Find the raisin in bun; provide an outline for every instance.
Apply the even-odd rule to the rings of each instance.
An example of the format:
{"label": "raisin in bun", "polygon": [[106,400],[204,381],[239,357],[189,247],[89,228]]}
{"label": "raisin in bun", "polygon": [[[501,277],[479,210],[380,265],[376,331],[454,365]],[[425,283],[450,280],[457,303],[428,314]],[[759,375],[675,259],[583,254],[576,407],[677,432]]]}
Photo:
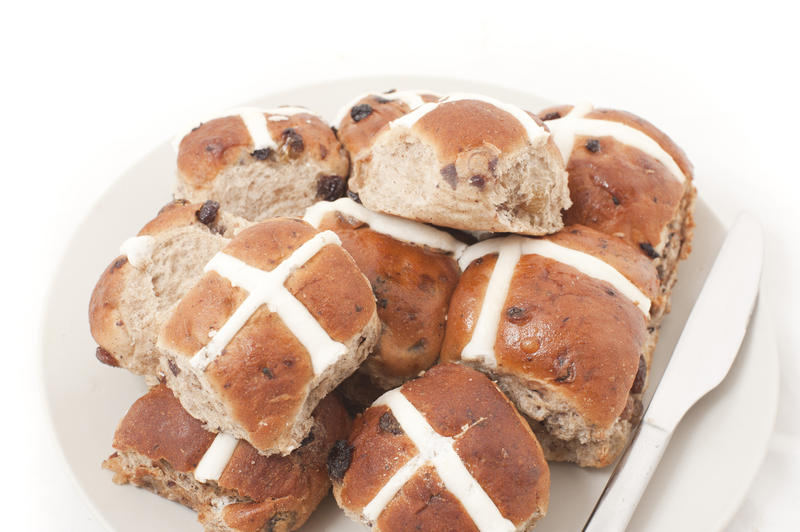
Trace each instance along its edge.
{"label": "raisin in bun", "polygon": [[206,273],[183,297],[161,329],[157,345],[162,354],[161,368],[167,383],[190,414],[203,421],[210,430],[224,432],[247,441],[264,454],[288,454],[306,437],[311,426],[310,415],[316,404],[361,364],[377,340],[380,326],[370,285],[332,231],[319,232],[302,220],[279,218],[252,225],[239,233],[203,267]]}
{"label": "raisin in bun", "polygon": [[490,239],[469,247],[459,261],[464,271],[451,301],[441,360],[462,362],[489,374],[523,414],[529,418],[549,460],[571,461],[583,466],[601,467],[610,464],[624,447],[641,410],[641,397],[656,337],[649,327],[651,301],[659,295],[655,269],[649,259],[622,241],[586,227],[573,226],[544,239],[515,236]]}
{"label": "raisin in bun", "polygon": [[443,530],[509,532],[527,530],[546,513],[549,496],[549,471],[540,446],[528,425],[494,383],[480,373],[463,366],[450,364],[436,366],[421,377],[383,395],[355,421],[349,440],[337,442],[328,460],[336,501],[350,517],[382,532],[413,530]]}
{"label": "raisin in bun", "polygon": [[97,357],[106,364],[123,367],[135,373],[148,377],[151,383],[156,381],[159,357],[156,346],[158,331],[166,316],[178,301],[201,276],[203,265],[229,242],[235,232],[250,224],[244,220],[220,210],[217,203],[191,204],[182,199],[166,205],[154,219],[144,226],[137,236],[126,241],[122,246],[122,255],[113,260],[100,277],[90,299],[89,318],[91,333],[98,344]]}
{"label": "raisin in bun", "polygon": [[176,195],[193,201],[216,200],[225,209],[249,220],[258,221],[277,216],[301,216],[305,208],[321,199],[334,199],[344,195],[349,168],[349,158],[331,129],[321,118],[304,108],[283,107],[269,110],[246,108],[237,110],[229,115],[204,122],[183,137],[178,146],[178,179]]}
{"label": "raisin in bun", "polygon": [[564,164],[547,128],[533,115],[516,107],[480,95],[454,94],[426,104],[390,122],[375,135],[370,146],[354,155],[349,189],[359,194],[361,201],[370,209],[437,225],[469,231],[510,232],[529,234],[553,233],[562,227],[561,210],[569,207],[570,203]]}
{"label": "raisin in bun", "polygon": [[370,211],[349,198],[342,198],[333,202],[321,202],[308,209],[304,219],[320,230],[333,230],[339,237],[344,247],[370,282],[376,298],[378,316],[381,321],[381,332],[378,342],[359,371],[369,376],[376,390],[383,391],[396,387],[433,365],[438,357],[444,335],[446,316],[450,298],[458,280],[460,273],[455,257],[467,246],[448,233],[424,224]]}
{"label": "raisin in bun", "polygon": [[393,90],[382,93],[370,93],[360,96],[341,108],[334,119],[333,124],[337,131],[337,136],[344,147],[352,156],[369,147],[375,135],[388,123],[412,111],[425,103],[438,101],[439,96],[430,91],[416,90],[407,90],[401,91]]}
{"label": "raisin in bun", "polygon": [[201,422],[193,418],[184,410],[167,387],[159,385],[137,400],[120,423],[113,441],[115,451],[102,465],[114,473],[113,481],[118,484],[130,483],[150,490],[163,497],[183,504],[196,511],[200,521],[207,532],[224,532],[264,530],[286,532],[300,528],[330,489],[326,466],[327,457],[335,441],[348,436],[350,421],[339,401],[333,395],[323,399],[313,413],[313,428],[302,446],[288,456],[262,456],[246,442],[206,431]]}
{"label": "raisin in bun", "polygon": [[590,105],[552,107],[541,111],[539,115],[549,127],[567,165],[572,206],[563,216],[566,224],[583,224],[626,240],[653,260],[659,275],[662,292],[667,298],[677,278],[677,262],[689,254],[694,223],[692,216],[696,191],[694,186],[692,166],[685,154],[669,137],[644,119],[624,111],[594,108]]}

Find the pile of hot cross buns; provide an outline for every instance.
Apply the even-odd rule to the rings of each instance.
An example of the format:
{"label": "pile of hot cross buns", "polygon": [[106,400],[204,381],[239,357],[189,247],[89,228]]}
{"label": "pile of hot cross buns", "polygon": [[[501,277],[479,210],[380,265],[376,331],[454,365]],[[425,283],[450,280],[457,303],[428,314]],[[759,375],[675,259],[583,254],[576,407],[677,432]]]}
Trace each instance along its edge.
{"label": "pile of hot cross buns", "polygon": [[118,484],[131,483],[193,508],[207,531],[286,531],[299,529],[330,490],[344,513],[376,531],[427,530],[523,531],[531,528],[548,510],[550,479],[548,461],[569,461],[581,467],[607,467],[622,453],[642,413],[642,397],[662,318],[668,310],[678,262],[690,252],[695,194],[691,165],[682,150],[652,124],[628,112],[569,104],[532,112],[485,95],[395,90],[362,95],[344,106],[331,125],[306,107],[241,108],[204,121],[177,137],[177,182],[173,200],[128,241],[100,276],[90,300],[89,317],[99,361],[140,374],[151,388],[130,407],[113,436],[114,453],[102,463]]}

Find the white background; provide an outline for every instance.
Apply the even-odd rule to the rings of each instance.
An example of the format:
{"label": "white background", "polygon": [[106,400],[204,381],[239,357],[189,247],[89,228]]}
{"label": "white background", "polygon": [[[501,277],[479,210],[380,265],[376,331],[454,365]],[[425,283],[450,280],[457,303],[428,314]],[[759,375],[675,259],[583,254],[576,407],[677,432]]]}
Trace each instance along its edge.
{"label": "white background", "polygon": [[795,156],[800,149],[797,16],[779,6],[789,2],[672,2],[503,2],[335,2],[160,2],[105,2],[15,3],[0,12],[0,152],[2,156],[2,270],[3,422],[2,442],[4,530],[100,530],[64,468],[44,422],[38,361],[39,323],[48,280],[80,218],[118,174],[205,110],[229,107],[279,89],[335,78],[383,74],[428,74],[486,81],[523,89],[562,102],[586,101],[631,110],[651,120],[681,144],[695,164],[698,188],[727,224],[742,207],[758,213],[766,230],[767,252],[764,274],[782,367],[779,415],[766,462],[730,530],[797,530],[800,519],[799,396],[796,381],[800,375],[799,270],[800,174]]}

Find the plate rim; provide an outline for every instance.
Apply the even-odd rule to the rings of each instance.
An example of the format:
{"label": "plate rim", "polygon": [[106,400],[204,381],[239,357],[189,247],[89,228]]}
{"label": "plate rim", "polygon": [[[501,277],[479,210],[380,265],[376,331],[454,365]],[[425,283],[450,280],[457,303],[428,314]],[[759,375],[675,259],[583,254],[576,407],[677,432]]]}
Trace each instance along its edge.
{"label": "plate rim", "polygon": [[[48,334],[44,333],[52,317],[50,309],[58,290],[57,280],[62,266],[70,260],[70,251],[74,242],[80,240],[82,228],[90,221],[92,214],[112,192],[115,184],[135,170],[138,165],[153,157],[169,143],[169,139],[160,141],[108,181],[107,185],[83,215],[78,217],[61,253],[56,267],[48,280],[41,312],[37,321],[39,331],[44,331],[37,337],[36,378],[40,388],[38,396],[44,407],[44,422],[47,437],[57,450],[60,461],[92,515],[101,526],[113,532],[114,528],[91,497],[84,485],[67,453],[59,431],[53,405],[55,399],[49,386],[46,363],[48,355]],[[761,362],[768,360],[770,365],[769,401],[764,404],[769,406],[768,421],[769,431],[760,431],[758,441],[758,460],[750,460],[750,469],[745,475],[747,482],[739,483],[734,496],[729,497],[728,511],[719,516],[717,530],[722,530],[736,514],[752,484],[765,458],[778,411],[779,361],[773,322],[761,281],[759,290],[758,301],[748,326],[752,327],[759,319],[759,331],[769,345],[767,358],[762,355]],[[324,81],[298,84],[270,91],[246,104],[302,90],[321,90],[333,84],[345,83],[352,84],[358,83],[366,89],[380,84],[413,86],[427,83],[431,85],[461,83],[526,94],[532,97],[547,99],[531,91],[497,83],[457,77],[448,77],[405,75],[388,76],[337,77]],[[724,226],[712,205],[703,197],[698,197],[698,203],[702,202],[712,216]]]}
{"label": "plate rim", "polygon": [[[765,460],[777,418],[779,400],[780,378],[780,361],[777,347],[777,343],[770,306],[767,302],[769,298],[764,294],[764,283],[763,276],[759,283],[758,297],[755,308],[748,323],[748,332],[757,319],[761,319],[760,326],[764,339],[769,345],[768,351],[772,355],[764,358],[770,362],[770,382],[766,389],[770,392],[770,398],[768,404],[770,409],[766,417],[769,430],[755,433],[761,436],[759,442],[759,460],[752,460],[750,471],[746,473],[747,482],[739,484],[737,494],[730,499],[735,502],[726,516],[720,516],[716,530],[721,531],[730,524],[744,501],[753,484],[755,479]],[[706,396],[702,396],[698,401],[702,401]]]}

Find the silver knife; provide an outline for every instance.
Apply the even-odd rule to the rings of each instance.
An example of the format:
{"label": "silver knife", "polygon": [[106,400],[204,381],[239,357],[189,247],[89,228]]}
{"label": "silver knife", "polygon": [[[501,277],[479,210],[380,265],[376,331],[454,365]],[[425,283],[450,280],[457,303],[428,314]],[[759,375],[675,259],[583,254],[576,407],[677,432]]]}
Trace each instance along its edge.
{"label": "silver knife", "polygon": [[763,240],[761,227],[755,215],[744,213],[738,217],[726,238],[691,312],[665,372],[634,438],[615,469],[583,530],[587,532],[621,532],[625,530],[637,505],[663,454],[676,426],[692,405],[721,382],[727,374],[737,354],[747,328],[757,295],[763,255]]}

